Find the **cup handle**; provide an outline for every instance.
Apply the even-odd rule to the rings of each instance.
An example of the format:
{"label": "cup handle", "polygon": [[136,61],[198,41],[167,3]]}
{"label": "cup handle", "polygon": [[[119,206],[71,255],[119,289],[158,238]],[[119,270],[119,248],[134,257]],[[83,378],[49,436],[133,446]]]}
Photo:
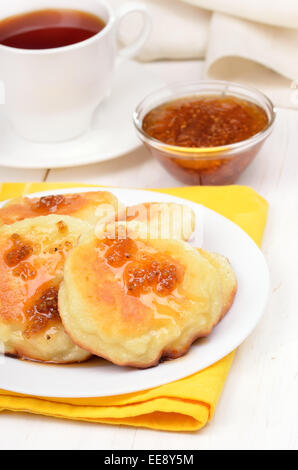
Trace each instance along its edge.
{"label": "cup handle", "polygon": [[148,10],[144,5],[137,3],[130,3],[122,6],[118,11],[116,20],[117,22],[116,27],[118,32],[122,21],[124,18],[132,13],[140,13],[143,18],[143,26],[142,30],[137,38],[133,42],[133,43],[120,49],[118,52],[118,58],[117,62],[121,63],[125,60],[135,57],[143,47],[151,32],[152,28],[152,18]]}

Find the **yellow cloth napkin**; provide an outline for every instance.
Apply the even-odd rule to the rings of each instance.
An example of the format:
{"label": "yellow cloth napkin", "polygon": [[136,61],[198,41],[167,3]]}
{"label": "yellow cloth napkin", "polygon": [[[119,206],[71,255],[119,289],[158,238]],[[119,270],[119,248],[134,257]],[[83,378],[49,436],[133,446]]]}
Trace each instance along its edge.
{"label": "yellow cloth napkin", "polygon": [[[182,380],[149,390],[125,395],[101,398],[70,399],[33,397],[0,390],[0,411],[26,412],[68,419],[122,425],[144,427],[161,430],[174,431],[195,431],[203,427],[212,418],[234,356],[233,352],[225,358],[208,368]],[[230,186],[228,187],[190,187],[156,190],[165,193],[170,194],[200,203],[220,213],[230,219],[241,227],[260,245],[265,227],[268,209],[268,203],[249,187]],[[35,192],[55,189],[87,186],[80,184],[58,184],[41,183],[25,184],[19,183],[13,184],[5,183],[0,186],[0,200],[4,200]]]}

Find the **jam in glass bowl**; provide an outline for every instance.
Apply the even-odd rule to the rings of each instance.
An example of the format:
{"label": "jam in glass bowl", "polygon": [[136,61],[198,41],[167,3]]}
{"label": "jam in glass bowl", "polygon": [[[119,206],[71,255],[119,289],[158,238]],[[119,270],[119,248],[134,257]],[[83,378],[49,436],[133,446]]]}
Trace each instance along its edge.
{"label": "jam in glass bowl", "polygon": [[216,185],[233,184],[255,157],[272,130],[276,115],[274,107],[270,100],[262,93],[255,89],[224,81],[201,81],[197,82],[176,84],[159,90],[146,97],[139,105],[134,114],[134,123],[140,138],[144,144],[149,150],[171,174],[184,183],[196,185]]}

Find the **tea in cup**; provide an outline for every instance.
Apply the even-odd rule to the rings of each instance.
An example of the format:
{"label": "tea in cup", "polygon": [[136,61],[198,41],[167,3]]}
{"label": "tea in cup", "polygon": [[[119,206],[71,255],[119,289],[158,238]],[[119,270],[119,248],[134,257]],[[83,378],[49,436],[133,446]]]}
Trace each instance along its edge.
{"label": "tea in cup", "polygon": [[[143,46],[151,30],[151,19],[144,5],[134,3],[125,5],[115,15],[110,6],[102,0],[63,0],[14,0],[14,2],[1,2],[0,9],[0,80],[4,83],[6,113],[17,133],[29,140],[41,142],[56,142],[72,139],[84,133],[89,127],[96,108],[110,92],[115,68],[117,61],[134,57]],[[142,31],[134,43],[119,50],[117,46],[117,36],[120,24],[123,18],[138,11],[143,17],[144,22]]]}

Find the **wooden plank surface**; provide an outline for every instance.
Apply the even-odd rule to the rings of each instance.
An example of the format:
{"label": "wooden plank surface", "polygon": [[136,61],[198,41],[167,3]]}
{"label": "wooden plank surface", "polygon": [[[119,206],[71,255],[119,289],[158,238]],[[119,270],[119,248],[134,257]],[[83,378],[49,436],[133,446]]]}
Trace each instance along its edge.
{"label": "wooden plank surface", "polygon": [[[278,119],[274,132],[255,161],[240,179],[239,183],[250,185],[270,201],[270,213],[263,245],[263,250],[268,261],[271,273],[271,297],[264,316],[256,330],[238,351],[213,421],[202,431],[191,434],[183,433],[179,434],[63,421],[36,416],[7,414],[0,414],[0,449],[52,448],[71,449],[243,449],[285,449],[298,448],[298,363],[297,359],[298,303],[296,292],[298,283],[298,259],[296,246],[298,238],[298,111],[278,110]],[[47,176],[47,181],[77,181],[129,187],[164,187],[177,185],[142,148],[132,154],[111,162],[74,169],[45,172],[30,172],[0,169],[0,181],[41,181]],[[175,79],[194,79],[200,77],[201,66],[198,62],[156,63],[149,67],[168,81]]]}

